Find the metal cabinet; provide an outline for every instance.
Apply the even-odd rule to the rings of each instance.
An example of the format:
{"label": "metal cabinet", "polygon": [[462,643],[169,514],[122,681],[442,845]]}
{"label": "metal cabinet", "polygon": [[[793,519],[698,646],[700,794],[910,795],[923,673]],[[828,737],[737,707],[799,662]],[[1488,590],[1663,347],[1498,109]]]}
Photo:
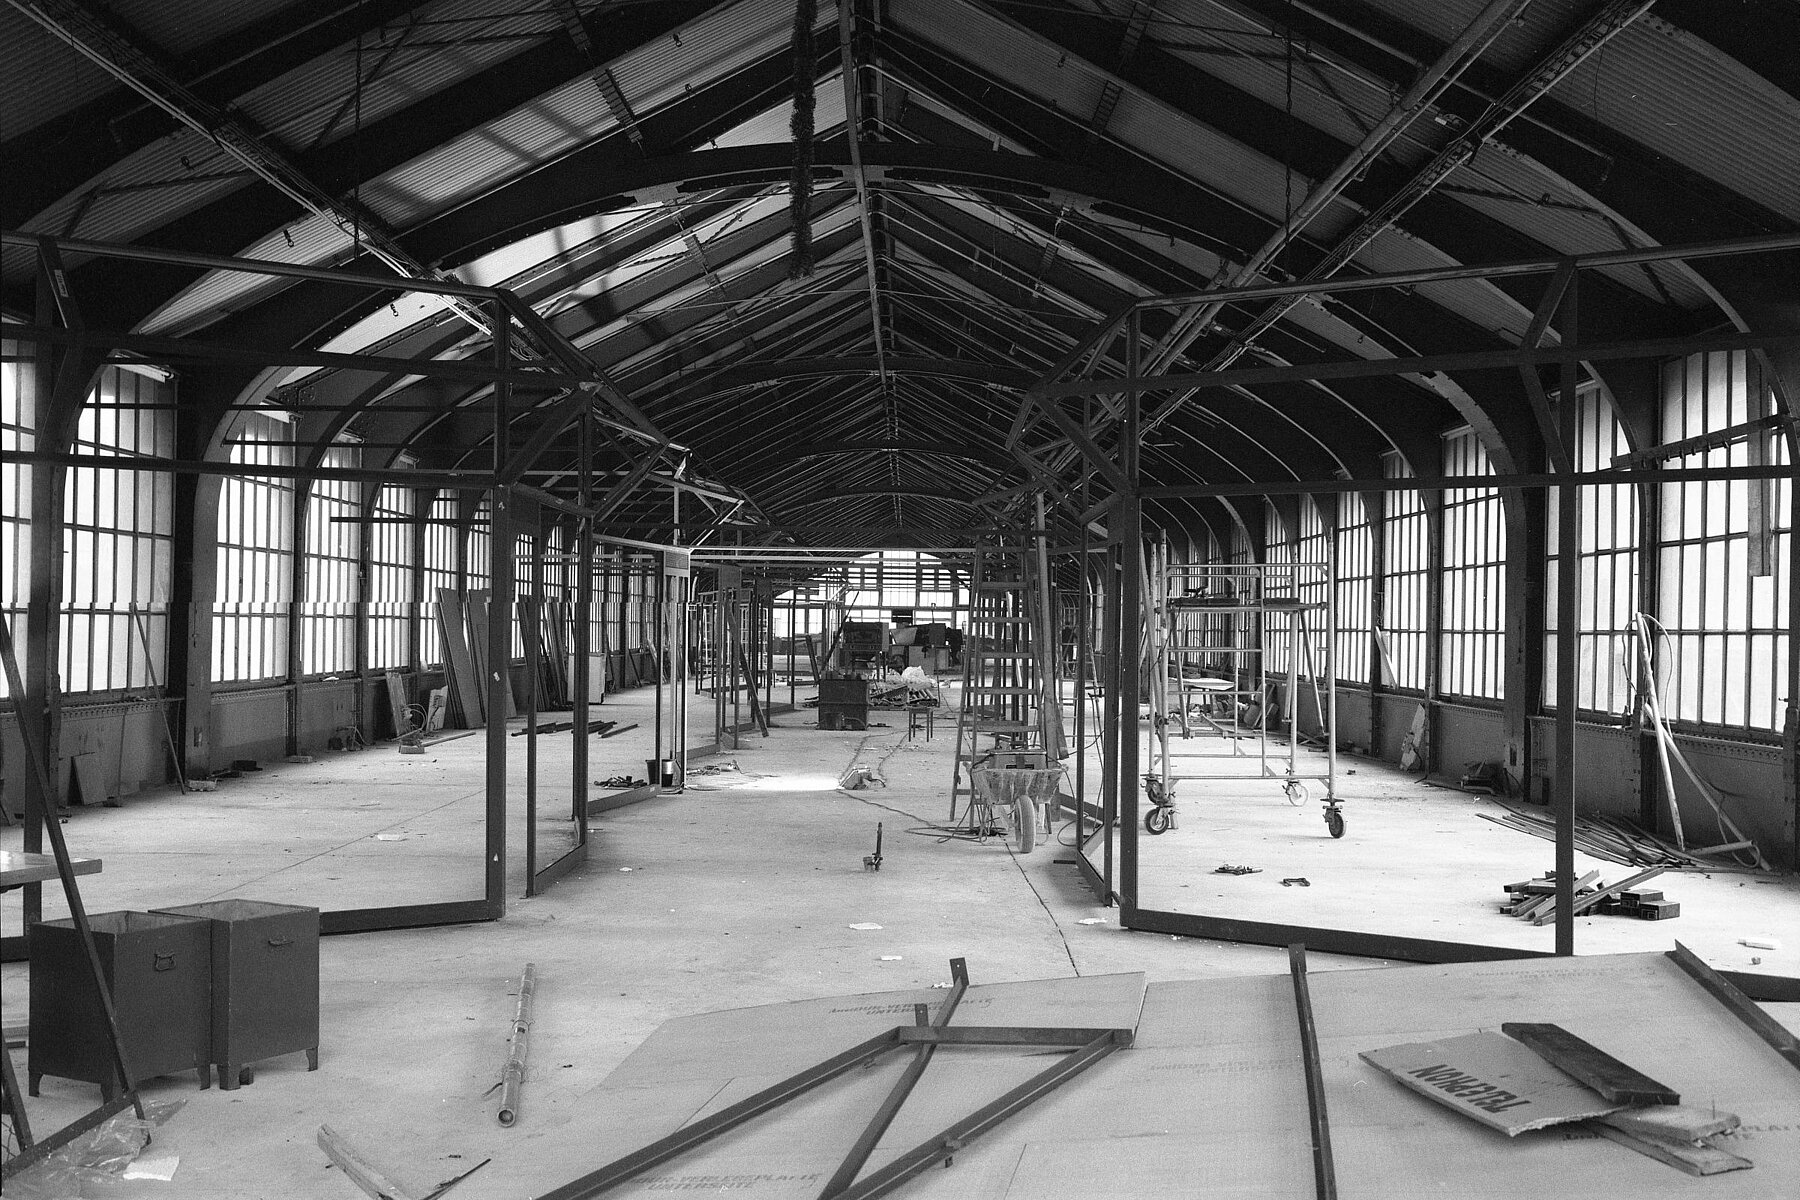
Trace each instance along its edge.
{"label": "metal cabinet", "polygon": [[[95,945],[112,999],[128,1066],[138,1080],[194,1069],[204,1087],[209,1084],[211,930],[206,921],[187,916],[119,910],[89,915]],[[100,1084],[104,1098],[110,1102],[115,1090],[114,1066],[101,1001],[93,986],[80,936],[71,919],[40,922],[29,927],[29,1092],[36,1097],[42,1076],[48,1075]]]}
{"label": "metal cabinet", "polygon": [[827,678],[820,680],[817,706],[819,727],[823,729],[846,730],[866,730],[868,719],[869,687],[867,678]]}
{"label": "metal cabinet", "polygon": [[276,1056],[305,1051],[309,1070],[317,1070],[319,1037],[319,909],[247,899],[229,899],[158,910],[162,914],[206,921],[209,927],[211,964],[210,1061],[219,1064],[221,1086],[229,1090],[248,1080],[248,1064]]}

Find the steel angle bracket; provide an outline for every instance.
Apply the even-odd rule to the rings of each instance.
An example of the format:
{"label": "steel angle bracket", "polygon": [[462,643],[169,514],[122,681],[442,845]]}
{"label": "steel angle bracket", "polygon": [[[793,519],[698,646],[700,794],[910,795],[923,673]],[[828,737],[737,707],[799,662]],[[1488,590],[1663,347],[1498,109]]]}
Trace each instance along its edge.
{"label": "steel angle bracket", "polygon": [[[949,1022],[969,984],[965,959],[952,959],[952,989],[932,1019],[927,1005],[915,1005],[915,1024],[896,1026],[726,1108],[540,1196],[535,1200],[589,1200],[829,1081],[894,1051],[911,1048],[914,1058],[848,1152],[838,1170],[819,1193],[820,1200],[864,1200],[885,1195],[941,1160],[947,1166],[959,1149],[1115,1051],[1130,1045],[1135,1034],[1132,1028],[992,1027],[949,1027]],[[1071,1051],[1045,1070],[859,1180],[855,1179],[939,1046],[1048,1046]]]}

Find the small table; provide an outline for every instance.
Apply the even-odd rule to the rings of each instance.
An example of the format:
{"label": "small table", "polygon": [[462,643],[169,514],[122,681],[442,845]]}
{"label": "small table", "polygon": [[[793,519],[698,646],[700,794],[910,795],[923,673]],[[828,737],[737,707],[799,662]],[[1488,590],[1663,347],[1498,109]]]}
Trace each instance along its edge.
{"label": "small table", "polygon": [[[28,852],[0,851],[0,891],[59,878],[54,855]],[[71,859],[71,866],[75,876],[101,873],[103,859]]]}

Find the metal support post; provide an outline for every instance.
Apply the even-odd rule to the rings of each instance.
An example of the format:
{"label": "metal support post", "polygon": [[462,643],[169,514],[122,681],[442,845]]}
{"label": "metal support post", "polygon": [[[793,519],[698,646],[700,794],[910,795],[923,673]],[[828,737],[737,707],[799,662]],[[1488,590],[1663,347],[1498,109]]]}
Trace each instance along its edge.
{"label": "metal support post", "polygon": [[[497,485],[490,491],[490,588],[487,645],[488,678],[484,682],[486,718],[485,814],[487,841],[484,896],[490,917],[499,918],[505,912],[507,763],[506,693],[510,685],[511,619],[514,591],[515,556],[513,548],[511,488]],[[493,454],[496,476],[503,468],[508,457],[511,401],[511,385],[498,383],[494,392]],[[495,365],[503,370],[510,361],[511,324],[506,310],[496,302],[492,311],[492,336]]]}
{"label": "metal support post", "polygon": [[[1574,955],[1574,884],[1575,752],[1578,664],[1580,487],[1570,481],[1558,487],[1556,731],[1555,779],[1552,802],[1554,806],[1556,891],[1555,950],[1558,955]],[[1577,467],[1578,405],[1578,363],[1572,360],[1562,363],[1559,387],[1559,432],[1566,479],[1573,480]],[[1571,278],[1562,300],[1560,338],[1566,345],[1578,339],[1579,278]]]}

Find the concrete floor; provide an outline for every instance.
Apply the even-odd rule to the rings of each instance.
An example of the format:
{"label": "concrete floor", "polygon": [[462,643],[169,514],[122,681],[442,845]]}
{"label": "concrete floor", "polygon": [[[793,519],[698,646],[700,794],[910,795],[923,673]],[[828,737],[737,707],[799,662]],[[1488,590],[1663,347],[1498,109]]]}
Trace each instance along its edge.
{"label": "concrete floor", "polygon": [[[924,986],[949,979],[948,959],[965,956],[977,983],[1143,971],[1153,980],[1286,973],[1284,951],[1119,930],[1115,911],[1096,904],[1055,842],[1021,858],[996,841],[943,840],[928,829],[946,818],[951,724],[930,743],[905,741],[904,713],[874,714],[893,725],[863,733],[819,732],[804,709],[712,761],[736,770],[694,774],[689,790],[604,814],[593,823],[590,859],[541,898],[520,899],[521,825],[515,818],[509,861],[513,897],[504,921],[466,927],[326,938],[322,948],[323,1047],[316,1074],[296,1055],[261,1063],[252,1087],[198,1092],[189,1076],[147,1083],[146,1098],[187,1101],[156,1139],[181,1160],[174,1182],[106,1182],[91,1195],[231,1200],[359,1196],[313,1143],[319,1124],[330,1124],[419,1195],[530,1132],[554,1129],[657,1026],[683,1014],[811,997]],[[66,827],[74,853],[106,856],[107,871],[84,888],[90,908],[159,906],[219,895],[296,898],[303,878],[323,908],[355,896],[466,898],[478,894],[478,839],[465,859],[460,805],[478,805],[483,757],[479,737],[443,743],[421,759],[383,747],[233,782],[210,798],[143,797],[122,810],[77,814]],[[538,964],[537,1015],[522,1117],[511,1131],[495,1122],[495,1095],[520,970]],[[180,859],[160,857],[143,839],[192,846],[228,804],[273,832],[238,865],[222,843]],[[49,1078],[29,1110],[38,1129],[53,1129],[94,1106],[97,1088]],[[1324,838],[1316,812],[1296,812],[1276,796],[1267,807],[1330,854],[1354,850]],[[878,762],[890,786],[846,795],[834,784],[851,761]],[[23,1018],[27,967],[9,963],[1,974],[8,1022]],[[624,737],[601,743],[623,773],[640,774],[649,751]],[[274,862],[313,838],[339,874]],[[1342,916],[1347,908],[1324,870],[1308,894],[1322,912]],[[1262,875],[1245,877],[1285,904],[1294,900],[1277,882],[1288,869],[1269,856]],[[1532,869],[1548,864],[1549,844],[1509,834]],[[1313,970],[1378,968],[1371,961],[1313,956]],[[884,825],[883,869],[864,871],[878,821]],[[607,717],[648,703],[645,692],[609,699]],[[565,733],[543,740],[545,771],[552,767]],[[571,1177],[594,1165],[570,1145]],[[1501,881],[1484,875],[1474,884],[1484,895]],[[1172,862],[1177,841],[1154,853]]]}

